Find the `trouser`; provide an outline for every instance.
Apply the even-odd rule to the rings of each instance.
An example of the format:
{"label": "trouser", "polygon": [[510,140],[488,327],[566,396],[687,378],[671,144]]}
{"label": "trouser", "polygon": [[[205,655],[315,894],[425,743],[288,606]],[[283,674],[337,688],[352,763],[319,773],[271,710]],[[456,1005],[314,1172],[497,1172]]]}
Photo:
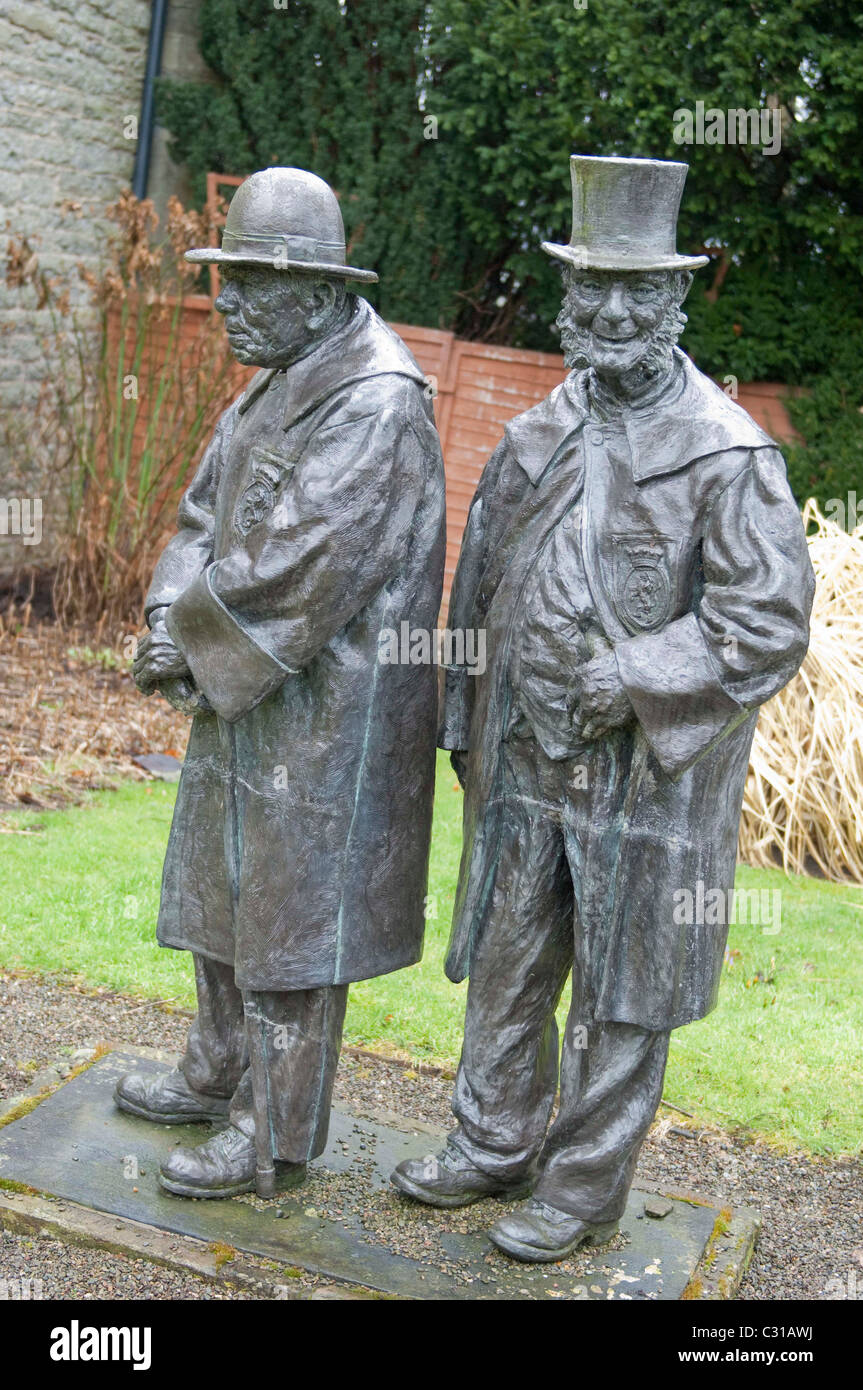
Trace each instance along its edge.
{"label": "trouser", "polygon": [[[618,1219],[623,1213],[641,1145],[661,1099],[670,1035],[624,1023],[595,1020],[590,988],[590,956],[602,943],[585,941],[577,906],[589,818],[596,810],[595,796],[617,797],[620,788],[591,786],[591,763],[552,762],[531,738],[504,744],[503,835],[490,910],[472,954],[463,1048],[452,1107],[459,1124],[451,1139],[479,1169],[506,1181],[536,1173],[533,1195],[561,1211],[599,1223]],[[573,972],[572,999],[559,1063],[555,1012],[569,972]],[[560,1111],[548,1130],[559,1077]]]}
{"label": "trouser", "polygon": [[199,1012],[191,1026],[180,1067],[190,1087],[206,1095],[231,1099],[230,1122],[253,1140],[256,1135],[256,1111],[252,1076],[259,1077],[259,1112],[266,1114],[274,1158],[293,1163],[304,1162],[321,1155],[326,1145],[332,1096],[348,995],[348,985],[284,992],[242,991],[236,986],[233,967],[199,955],[194,957]]}

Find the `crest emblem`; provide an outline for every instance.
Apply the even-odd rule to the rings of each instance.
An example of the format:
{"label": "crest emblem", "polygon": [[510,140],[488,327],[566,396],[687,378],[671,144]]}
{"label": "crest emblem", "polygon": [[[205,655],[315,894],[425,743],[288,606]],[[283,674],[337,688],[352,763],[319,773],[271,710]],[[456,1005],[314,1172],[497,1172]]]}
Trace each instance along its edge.
{"label": "crest emblem", "polygon": [[640,533],[614,535],[614,603],[618,616],[630,633],[653,631],[665,624],[671,616],[676,598],[674,557],[677,546],[672,538]]}
{"label": "crest emblem", "polygon": [[251,453],[251,479],[237,502],[235,513],[235,528],[240,537],[245,537],[251,529],[265,519],[274,510],[276,489],[280,481],[293,468],[293,462],[261,448],[254,448]]}

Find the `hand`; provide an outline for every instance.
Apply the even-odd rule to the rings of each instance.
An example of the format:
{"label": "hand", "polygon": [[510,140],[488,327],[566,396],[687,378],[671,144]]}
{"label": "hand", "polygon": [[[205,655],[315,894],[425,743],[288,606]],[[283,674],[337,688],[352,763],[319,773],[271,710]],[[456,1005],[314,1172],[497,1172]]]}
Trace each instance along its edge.
{"label": "hand", "polygon": [[574,716],[574,726],[577,734],[588,741],[594,740],[616,728],[624,726],[634,718],[634,710],[621,680],[614,649],[608,648],[590,660],[579,670],[574,683],[577,694],[577,701]]}
{"label": "hand", "polygon": [[158,623],[139,642],[133,666],[133,677],[138,688],[144,695],[150,695],[163,682],[175,677],[192,678],[185,658],[170,637],[163,623]]}
{"label": "hand", "polygon": [[212,709],[205,697],[197,690],[191,680],[183,677],[175,677],[162,680],[159,686],[159,692],[175,709],[184,714],[192,716],[199,713],[211,713]]}

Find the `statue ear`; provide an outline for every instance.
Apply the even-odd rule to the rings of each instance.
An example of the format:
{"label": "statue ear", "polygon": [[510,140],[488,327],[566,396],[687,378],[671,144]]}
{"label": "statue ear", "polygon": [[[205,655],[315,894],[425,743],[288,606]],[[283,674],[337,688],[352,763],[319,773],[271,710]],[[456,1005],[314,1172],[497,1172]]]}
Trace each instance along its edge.
{"label": "statue ear", "polygon": [[694,276],[692,270],[677,271],[678,283],[679,287],[678,294],[679,295],[678,302],[681,305],[685,302],[693,282]]}
{"label": "statue ear", "polygon": [[307,322],[311,328],[316,329],[325,324],[335,305],[337,292],[334,284],[329,280],[319,280],[307,288]]}

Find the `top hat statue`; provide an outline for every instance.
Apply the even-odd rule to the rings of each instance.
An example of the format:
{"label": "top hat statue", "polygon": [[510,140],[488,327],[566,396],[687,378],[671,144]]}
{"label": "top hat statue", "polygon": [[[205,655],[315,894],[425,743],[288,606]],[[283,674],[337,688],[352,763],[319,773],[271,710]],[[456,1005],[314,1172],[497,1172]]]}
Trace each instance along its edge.
{"label": "top hat statue", "polygon": [[709,257],[679,255],[676,250],[676,219],[689,166],[676,162],[634,158],[573,155],[570,160],[573,201],[572,234],[568,245],[543,241],[542,250],[575,268],[620,271],[693,270],[708,263]]}

